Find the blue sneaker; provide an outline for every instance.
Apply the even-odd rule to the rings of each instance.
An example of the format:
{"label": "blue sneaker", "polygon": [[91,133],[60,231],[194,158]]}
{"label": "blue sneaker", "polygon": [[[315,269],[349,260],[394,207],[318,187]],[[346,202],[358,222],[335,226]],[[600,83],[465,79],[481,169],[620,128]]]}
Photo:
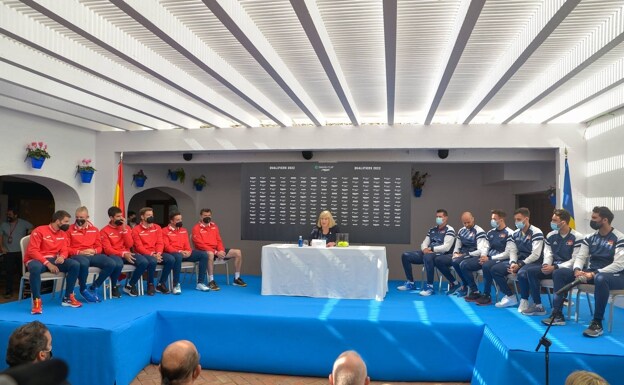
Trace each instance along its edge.
{"label": "blue sneaker", "polygon": [[92,287],[88,289],[88,290],[93,297],[95,298],[96,302],[102,302],[102,300],[100,296],[98,295],[97,290],[96,288]]}
{"label": "blue sneaker", "polygon": [[467,294],[467,288],[466,288],[462,286],[460,289],[455,292],[455,295],[458,297],[465,297]]}
{"label": "blue sneaker", "polygon": [[426,284],[423,289],[419,294],[422,296],[431,296],[433,293],[434,295],[433,285],[427,284]]}
{"label": "blue sneaker", "polygon": [[401,291],[410,291],[417,290],[417,288],[414,282],[406,281],[404,285],[398,286],[397,289]]}
{"label": "blue sneaker", "polygon": [[94,303],[98,302],[97,299],[98,298],[94,295],[95,293],[88,289],[87,289],[79,291],[82,297],[83,297],[85,301],[90,303]]}

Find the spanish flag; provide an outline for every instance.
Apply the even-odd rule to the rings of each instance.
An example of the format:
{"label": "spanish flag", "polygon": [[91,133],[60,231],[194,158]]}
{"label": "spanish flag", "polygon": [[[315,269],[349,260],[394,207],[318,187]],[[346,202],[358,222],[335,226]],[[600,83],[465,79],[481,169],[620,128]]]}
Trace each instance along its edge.
{"label": "spanish flag", "polygon": [[114,196],[113,201],[113,206],[116,206],[120,208],[124,217],[126,216],[125,209],[124,193],[123,180],[123,153],[121,153],[120,160],[118,166],[118,173],[117,182],[115,188]]}
{"label": "spanish flag", "polygon": [[573,204],[571,184],[569,168],[567,154],[567,148],[566,150],[565,166],[564,183],[563,192],[562,207],[570,213],[571,217],[569,225],[571,229],[575,229],[574,209]]}

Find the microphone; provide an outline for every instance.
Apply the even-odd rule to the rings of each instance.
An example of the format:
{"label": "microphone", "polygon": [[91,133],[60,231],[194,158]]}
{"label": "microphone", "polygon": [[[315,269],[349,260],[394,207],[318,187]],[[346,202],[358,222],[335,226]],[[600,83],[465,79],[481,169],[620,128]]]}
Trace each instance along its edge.
{"label": "microphone", "polygon": [[582,276],[577,277],[574,281],[566,285],[560,289],[554,294],[559,295],[561,295],[568,292],[570,289],[580,284],[582,284],[587,283],[587,279],[584,275],[580,275]]}

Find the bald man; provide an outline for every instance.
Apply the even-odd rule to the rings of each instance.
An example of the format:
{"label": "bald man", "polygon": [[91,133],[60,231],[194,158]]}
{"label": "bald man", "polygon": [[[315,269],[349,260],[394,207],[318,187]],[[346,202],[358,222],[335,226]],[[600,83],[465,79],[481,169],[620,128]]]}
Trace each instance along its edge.
{"label": "bald man", "polygon": [[370,379],[367,375],[367,370],[366,365],[359,354],[354,351],[346,351],[339,356],[334,363],[332,372],[329,376],[329,385],[369,385]]}
{"label": "bald man", "polygon": [[192,342],[185,340],[181,340],[172,343],[166,347],[163,353],[159,368],[163,385],[179,385],[192,384],[197,379],[201,372],[201,367],[199,364],[199,354],[195,346]]}

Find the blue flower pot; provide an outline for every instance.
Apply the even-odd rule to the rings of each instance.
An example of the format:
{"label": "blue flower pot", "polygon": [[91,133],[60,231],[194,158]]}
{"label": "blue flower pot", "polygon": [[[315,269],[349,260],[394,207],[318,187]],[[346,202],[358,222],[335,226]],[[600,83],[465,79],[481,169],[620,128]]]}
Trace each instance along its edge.
{"label": "blue flower pot", "polygon": [[414,188],[413,190],[414,192],[414,196],[417,197],[421,197],[422,193],[423,190],[418,188]]}
{"label": "blue flower pot", "polygon": [[31,157],[31,164],[32,168],[37,169],[41,169],[44,163],[45,159],[46,158],[35,158]]}
{"label": "blue flower pot", "polygon": [[178,179],[178,175],[175,173],[170,173],[169,176],[172,181],[177,181]]}
{"label": "blue flower pot", "polygon": [[198,191],[202,191],[204,187],[203,185],[194,184],[194,186],[197,192]]}
{"label": "blue flower pot", "polygon": [[94,173],[94,171],[80,171],[79,173],[81,178],[81,182],[84,183],[91,183]]}
{"label": "blue flower pot", "polygon": [[135,178],[134,181],[137,187],[144,187],[145,182],[147,178]]}

